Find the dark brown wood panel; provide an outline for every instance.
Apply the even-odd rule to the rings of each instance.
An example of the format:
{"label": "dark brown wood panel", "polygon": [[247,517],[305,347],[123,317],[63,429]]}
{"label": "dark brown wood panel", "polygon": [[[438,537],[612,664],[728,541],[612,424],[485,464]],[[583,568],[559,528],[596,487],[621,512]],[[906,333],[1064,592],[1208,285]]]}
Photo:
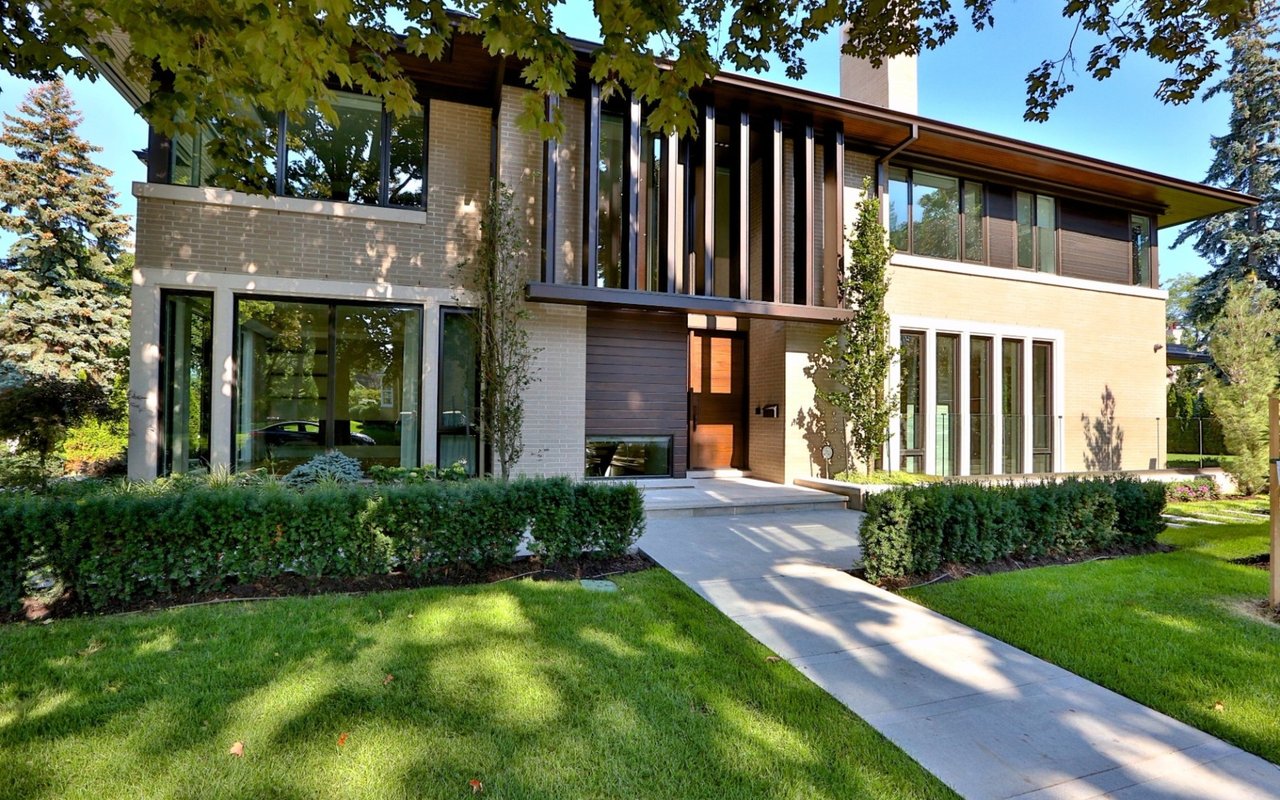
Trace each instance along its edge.
{"label": "dark brown wood panel", "polygon": [[672,436],[672,466],[675,477],[684,477],[687,465],[687,425],[688,331],[686,315],[634,310],[589,308],[587,313],[585,434],[589,436],[612,435]]}
{"label": "dark brown wood panel", "polygon": [[1063,275],[1093,280],[1127,284],[1131,282],[1131,274],[1128,213],[1111,208],[1065,200],[1060,202],[1060,219],[1061,271]]}
{"label": "dark brown wood panel", "polygon": [[694,330],[689,337],[689,411],[690,419],[689,468],[696,469],[747,468],[747,380],[746,337],[738,334]]}
{"label": "dark brown wood panel", "polygon": [[987,186],[987,228],[989,263],[993,266],[1011,268],[1016,266],[1016,212],[1013,191],[1007,187],[997,186]]}

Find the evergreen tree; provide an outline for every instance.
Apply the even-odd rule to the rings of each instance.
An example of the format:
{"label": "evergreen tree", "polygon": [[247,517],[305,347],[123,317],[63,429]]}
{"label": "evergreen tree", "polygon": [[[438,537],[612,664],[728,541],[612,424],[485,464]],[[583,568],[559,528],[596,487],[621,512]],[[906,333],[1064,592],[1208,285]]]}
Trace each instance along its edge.
{"label": "evergreen tree", "polygon": [[95,164],[92,155],[100,150],[76,134],[80,117],[65,86],[59,80],[35,87],[20,106],[18,115],[5,115],[0,144],[13,151],[14,159],[0,159],[0,228],[17,235],[0,275],[0,373],[74,381],[86,380],[108,390],[124,365],[128,341],[128,297],[117,268],[130,227],[126,217],[118,213],[116,199],[108,184],[109,171]]}
{"label": "evergreen tree", "polygon": [[1191,223],[1178,237],[1174,246],[1193,238],[1194,248],[1213,268],[1197,287],[1191,306],[1191,318],[1203,324],[1213,319],[1222,305],[1229,287],[1251,273],[1273,288],[1280,288],[1280,186],[1277,182],[1280,172],[1280,56],[1277,51],[1276,0],[1253,0],[1251,19],[1227,40],[1231,50],[1231,66],[1226,78],[1207,93],[1206,97],[1228,92],[1233,103],[1227,134],[1210,140],[1216,153],[1205,182],[1260,197],[1258,207],[1221,214]]}
{"label": "evergreen tree", "polygon": [[1221,312],[1211,326],[1209,348],[1219,374],[1206,381],[1204,392],[1222,425],[1224,440],[1229,451],[1236,456],[1228,470],[1236,480],[1239,490],[1246,494],[1255,493],[1265,485],[1268,471],[1268,397],[1277,389],[1277,378],[1280,373],[1280,353],[1275,342],[1280,334],[1280,310],[1276,306],[1276,292],[1256,281],[1238,281],[1228,288]]}
{"label": "evergreen tree", "polygon": [[889,368],[895,353],[889,342],[890,321],[884,305],[888,288],[887,269],[891,255],[886,232],[880,220],[880,202],[869,179],[863,182],[864,199],[858,204],[857,218],[847,237],[851,255],[839,279],[840,304],[852,312],[850,318],[825,340],[818,357],[818,367],[830,379],[831,388],[818,387],[816,393],[819,399],[837,409],[844,416],[850,471],[855,457],[869,473],[889,434],[889,427],[896,402],[896,394],[886,391]]}

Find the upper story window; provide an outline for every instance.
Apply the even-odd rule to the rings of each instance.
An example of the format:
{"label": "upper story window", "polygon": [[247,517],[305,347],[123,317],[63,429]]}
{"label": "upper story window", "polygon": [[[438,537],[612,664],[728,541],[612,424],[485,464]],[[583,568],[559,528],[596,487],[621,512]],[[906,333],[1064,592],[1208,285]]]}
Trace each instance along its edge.
{"label": "upper story window", "polygon": [[914,169],[890,168],[889,179],[890,240],[896,249],[922,256],[983,263],[986,259],[984,187],[981,183]]}
{"label": "upper story window", "polygon": [[[272,156],[267,162],[266,187],[275,193],[309,199],[422,209],[425,203],[427,121],[421,111],[399,119],[385,111],[379,100],[348,92],[335,92],[333,107],[337,119],[330,121],[314,106],[305,111],[302,124],[287,124],[284,114],[258,113],[262,138],[271,144]],[[217,183],[217,175],[207,155],[215,133],[204,129],[194,136],[177,136],[172,143],[171,183],[197,186]]]}
{"label": "upper story window", "polygon": [[1020,191],[1016,193],[1017,253],[1017,263],[1019,267],[1055,274],[1058,270],[1057,226],[1058,227],[1056,202],[1053,197]]}
{"label": "upper story window", "polygon": [[1135,286],[1151,286],[1152,282],[1151,255],[1151,221],[1149,217],[1131,214],[1130,223],[1132,266],[1132,281]]}

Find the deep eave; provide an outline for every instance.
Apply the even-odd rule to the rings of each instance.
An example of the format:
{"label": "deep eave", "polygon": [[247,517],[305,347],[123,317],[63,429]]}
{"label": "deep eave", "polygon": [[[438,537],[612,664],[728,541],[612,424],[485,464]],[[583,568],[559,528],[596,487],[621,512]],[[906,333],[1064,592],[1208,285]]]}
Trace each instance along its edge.
{"label": "deep eave", "polygon": [[[699,97],[758,115],[813,119],[817,124],[840,124],[850,146],[880,156],[915,138],[894,156],[901,163],[935,164],[988,179],[1004,180],[1012,185],[1051,191],[1152,213],[1159,229],[1258,204],[1256,197],[969,128],[745,75],[722,73],[696,92]],[[519,68],[500,68],[501,59],[488,54],[475,36],[455,34],[444,58],[446,69],[419,57],[403,56],[407,69],[433,96],[465,102],[491,103],[497,81],[519,84]],[[146,99],[146,88],[125,77],[114,63],[93,60],[100,72],[135,108]],[[598,44],[570,38],[570,44],[580,55],[579,84],[585,84],[587,59]],[[128,49],[127,36],[107,37],[118,54]]]}

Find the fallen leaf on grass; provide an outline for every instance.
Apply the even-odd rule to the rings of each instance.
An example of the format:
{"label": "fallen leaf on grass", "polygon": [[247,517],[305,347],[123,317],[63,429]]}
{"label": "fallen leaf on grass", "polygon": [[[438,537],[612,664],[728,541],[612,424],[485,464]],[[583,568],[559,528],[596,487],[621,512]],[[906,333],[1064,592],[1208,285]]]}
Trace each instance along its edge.
{"label": "fallen leaf on grass", "polygon": [[348,739],[349,734],[346,732],[342,732],[339,736],[336,744],[340,747],[344,746]]}
{"label": "fallen leaf on grass", "polygon": [[389,673],[385,675],[382,683],[385,686],[389,684],[394,680],[394,676]]}
{"label": "fallen leaf on grass", "polygon": [[1221,712],[1225,710],[1225,706],[1222,701],[1218,701],[1214,703],[1213,708],[1214,711]]}
{"label": "fallen leaf on grass", "polygon": [[765,658],[766,663],[775,663],[781,661],[781,657],[774,655],[770,655]]}
{"label": "fallen leaf on grass", "polygon": [[484,787],[482,782],[478,779],[471,779],[469,782],[469,786],[471,787],[473,794],[478,794],[483,792]]}
{"label": "fallen leaf on grass", "polygon": [[227,754],[239,757],[243,757],[244,751],[244,745],[243,741],[235,741],[230,747]]}

